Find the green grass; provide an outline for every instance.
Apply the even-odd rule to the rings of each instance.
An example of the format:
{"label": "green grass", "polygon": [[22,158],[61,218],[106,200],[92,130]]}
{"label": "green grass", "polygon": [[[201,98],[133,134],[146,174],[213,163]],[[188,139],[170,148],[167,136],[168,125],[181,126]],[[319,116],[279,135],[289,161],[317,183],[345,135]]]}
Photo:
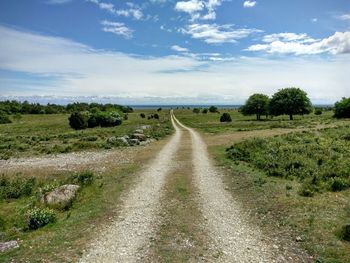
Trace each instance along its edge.
{"label": "green grass", "polygon": [[255,216],[255,221],[267,235],[274,235],[275,231],[287,243],[298,236],[303,239],[299,244],[315,257],[316,262],[329,263],[347,263],[350,256],[350,242],[346,241],[341,238],[340,233],[344,225],[350,221],[350,189],[339,192],[327,192],[321,193],[313,197],[306,197],[300,196],[299,191],[301,183],[296,180],[269,176],[246,163],[238,163],[228,158],[223,147],[219,147],[211,150],[218,160],[219,164],[229,169],[225,179],[226,183],[234,198],[238,198],[251,212],[250,214]]}
{"label": "green grass", "polygon": [[265,119],[263,116],[261,121],[256,121],[255,116],[244,116],[236,110],[232,109],[219,109],[221,113],[228,112],[231,116],[233,122],[227,123],[220,123],[220,118],[221,114],[218,113],[196,114],[189,110],[175,110],[174,112],[177,118],[184,124],[207,133],[213,133],[213,134],[234,132],[239,131],[244,131],[268,129],[281,128],[291,129],[296,128],[312,128],[318,125],[329,125],[335,123],[341,123],[343,122],[332,118],[333,112],[329,111],[325,111],[322,115],[311,114],[302,116],[296,115],[293,121],[289,121],[289,116],[282,116]]}
{"label": "green grass", "polygon": [[60,184],[76,179],[73,172],[54,174],[38,179],[38,183],[32,195],[28,196],[24,196],[18,199],[5,199],[0,201],[0,219],[2,228],[0,231],[5,233],[2,237],[2,241],[17,239],[20,243],[20,247],[0,254],[0,262],[9,262],[13,260],[16,262],[70,262],[75,261],[81,256],[83,247],[93,236],[95,229],[103,222],[107,220],[115,213],[115,206],[119,199],[120,193],[134,181],[130,177],[139,167],[135,165],[124,165],[120,167],[114,167],[102,175],[95,175],[95,181],[82,187],[72,205],[68,210],[55,209],[55,213],[57,217],[57,221],[36,230],[29,230],[26,225],[26,219],[25,214],[30,208],[38,206],[44,207],[39,200],[40,196],[39,192],[39,188],[43,186],[54,182]]}
{"label": "green grass", "polygon": [[242,161],[247,162],[271,176],[281,177],[298,180],[303,183],[299,193],[306,196],[312,196],[315,192],[330,191],[340,191],[350,187],[350,125],[333,128],[328,128],[316,131],[304,132],[290,134],[268,138],[253,138],[233,145],[226,150],[228,157],[234,161]]}
{"label": "green grass", "polygon": [[138,110],[133,113],[129,113],[129,119],[123,121],[122,125],[116,127],[104,128],[98,127],[90,129],[75,131],[69,127],[68,119],[69,115],[65,114],[39,115],[23,115],[20,120],[14,120],[13,123],[0,125],[0,159],[7,159],[13,157],[24,157],[38,155],[57,153],[63,153],[95,149],[108,149],[113,146],[106,142],[109,137],[114,136],[122,136],[130,133],[141,125],[152,125],[152,129],[146,131],[146,134],[158,139],[167,135],[171,132],[172,128],[169,118],[169,111],[164,110],[159,113],[160,120],[150,119],[152,120],[143,119],[139,116],[140,112],[144,112],[147,116],[155,112],[150,110]]}

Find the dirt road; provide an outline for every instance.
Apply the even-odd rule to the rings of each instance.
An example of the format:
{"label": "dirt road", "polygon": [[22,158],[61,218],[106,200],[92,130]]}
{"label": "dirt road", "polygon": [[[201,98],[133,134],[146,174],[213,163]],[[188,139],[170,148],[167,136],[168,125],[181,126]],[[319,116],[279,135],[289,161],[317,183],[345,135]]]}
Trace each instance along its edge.
{"label": "dirt road", "polygon": [[[216,169],[209,156],[206,145],[198,133],[180,123],[172,113],[172,122],[175,128],[175,133],[170,140],[140,175],[140,181],[131,191],[124,196],[123,205],[118,218],[113,223],[105,228],[90,246],[80,262],[150,262],[147,249],[150,245],[150,240],[155,234],[164,220],[162,216],[161,209],[165,207],[160,205],[160,200],[164,200],[164,185],[174,170],[181,171],[181,166],[187,167],[183,174],[188,174],[188,167],[192,167],[192,183],[197,192],[194,198],[200,214],[199,225],[205,232],[207,237],[207,255],[203,255],[199,261],[226,262],[305,262],[296,255],[291,255],[285,250],[281,250],[278,246],[274,245],[272,240],[262,234],[257,225],[251,224],[248,213],[244,208],[225,188],[220,171]],[[176,157],[183,143],[190,143],[182,139],[184,133],[190,134],[192,157],[180,163],[176,163]],[[208,255],[216,251],[215,255]]]}

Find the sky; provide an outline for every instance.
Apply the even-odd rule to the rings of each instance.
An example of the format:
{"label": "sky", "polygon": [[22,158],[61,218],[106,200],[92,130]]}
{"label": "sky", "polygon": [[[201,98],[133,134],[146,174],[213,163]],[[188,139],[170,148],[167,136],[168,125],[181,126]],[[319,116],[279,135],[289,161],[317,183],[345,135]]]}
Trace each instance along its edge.
{"label": "sky", "polygon": [[262,93],[270,95],[284,87],[299,87],[307,92],[314,104],[330,104],[342,98],[350,96],[350,0],[186,0],[180,1],[170,0],[0,0],[0,98],[28,98],[33,100],[43,97],[53,102],[66,99],[75,100],[109,100],[124,104],[242,104],[252,93]]}

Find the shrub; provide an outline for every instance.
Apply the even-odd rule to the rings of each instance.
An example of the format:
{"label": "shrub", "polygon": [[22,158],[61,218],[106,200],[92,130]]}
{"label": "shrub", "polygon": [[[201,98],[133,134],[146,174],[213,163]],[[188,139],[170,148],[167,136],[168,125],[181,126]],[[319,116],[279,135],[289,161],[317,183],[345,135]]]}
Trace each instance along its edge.
{"label": "shrub", "polygon": [[200,109],[198,108],[194,108],[193,111],[193,113],[199,114],[200,113]]}
{"label": "shrub", "polygon": [[0,180],[0,198],[4,199],[8,199],[12,198],[16,199],[21,197],[30,195],[33,191],[33,187],[34,188],[36,184],[36,180],[34,177],[28,178],[21,178],[17,176],[16,178],[11,180],[7,178],[3,175]]}
{"label": "shrub", "polygon": [[317,115],[321,115],[322,114],[322,110],[320,109],[315,109],[314,114]]}
{"label": "shrub", "polygon": [[13,122],[9,119],[8,115],[4,114],[5,113],[0,112],[0,124],[12,123],[10,122]]}
{"label": "shrub", "polygon": [[220,122],[231,122],[232,121],[231,117],[229,113],[223,113],[220,118]]}
{"label": "shrub", "polygon": [[341,191],[348,188],[350,186],[348,181],[343,178],[335,177],[336,178],[332,178],[330,184],[331,189],[333,192],[337,191]]}
{"label": "shrub", "polygon": [[215,106],[210,106],[209,108],[209,112],[214,113],[218,112],[218,108]]}
{"label": "shrub", "polygon": [[90,117],[88,112],[73,112],[69,118],[69,124],[72,128],[76,130],[85,129],[88,127],[88,123],[89,117]]}
{"label": "shrub", "polygon": [[350,118],[350,98],[342,98],[342,100],[338,102],[335,103],[334,112],[334,117],[339,118]]}
{"label": "shrub", "polygon": [[41,209],[39,208],[33,208],[26,212],[27,218],[27,225],[29,229],[34,230],[35,230],[48,224],[56,221],[56,217],[55,213],[52,209],[46,208]]}
{"label": "shrub", "polygon": [[73,175],[68,179],[70,183],[78,184],[82,186],[84,186],[91,185],[94,180],[94,176],[93,172],[89,171],[83,171],[83,172],[76,174]]}
{"label": "shrub", "polygon": [[157,112],[163,111],[162,110],[161,106],[160,108],[157,109]]}
{"label": "shrub", "polygon": [[207,114],[208,113],[208,109],[206,108],[205,107],[202,111],[203,114]]}
{"label": "shrub", "polygon": [[157,113],[153,115],[154,118],[158,120],[159,120],[159,115]]}
{"label": "shrub", "polygon": [[124,114],[124,118],[123,116],[124,120],[128,120],[128,114]]}
{"label": "shrub", "polygon": [[146,117],[144,113],[140,113],[140,117],[143,118],[145,118]]}

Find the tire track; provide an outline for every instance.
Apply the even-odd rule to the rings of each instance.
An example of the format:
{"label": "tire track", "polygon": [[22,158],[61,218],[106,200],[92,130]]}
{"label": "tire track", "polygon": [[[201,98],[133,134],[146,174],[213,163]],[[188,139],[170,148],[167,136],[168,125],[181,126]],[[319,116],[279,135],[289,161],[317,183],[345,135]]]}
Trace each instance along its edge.
{"label": "tire track", "polygon": [[93,263],[98,262],[136,262],[142,258],[142,247],[148,248],[149,242],[149,237],[154,233],[158,221],[158,211],[160,207],[160,201],[162,194],[162,189],[166,178],[172,170],[176,154],[178,150],[182,135],[181,131],[175,124],[172,117],[172,122],[175,129],[175,133],[171,139],[162,149],[157,155],[152,163],[144,170],[140,176],[140,181],[123,199],[123,205],[119,216],[111,225],[107,226],[90,246],[89,250],[84,254],[80,261],[81,263],[89,262]]}
{"label": "tire track", "polygon": [[208,232],[212,240],[213,250],[219,249],[221,252],[216,262],[285,262],[286,260],[282,255],[278,255],[277,251],[266,239],[260,232],[258,227],[251,225],[248,221],[248,216],[241,207],[226,190],[220,173],[216,170],[212,164],[208,154],[206,145],[197,132],[192,129],[185,126],[177,120],[173,114],[173,117],[178,125],[190,132],[192,140],[194,178],[195,184],[198,188],[199,192],[199,196],[198,201],[204,217],[204,226]]}

